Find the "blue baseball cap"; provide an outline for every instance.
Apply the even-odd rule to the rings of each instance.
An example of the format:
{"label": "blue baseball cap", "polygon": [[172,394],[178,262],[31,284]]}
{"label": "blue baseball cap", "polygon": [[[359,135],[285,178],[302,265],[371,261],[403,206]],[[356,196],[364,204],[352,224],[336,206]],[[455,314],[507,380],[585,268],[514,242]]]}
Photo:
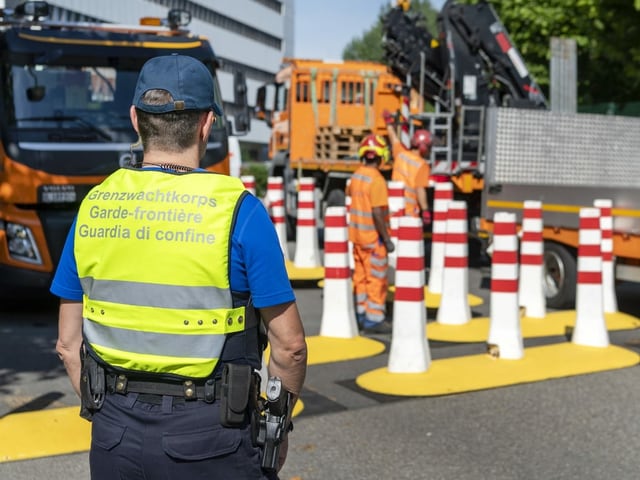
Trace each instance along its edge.
{"label": "blue baseball cap", "polygon": [[[151,58],[144,64],[139,74],[133,99],[133,105],[143,111],[154,114],[188,110],[213,110],[216,115],[221,116],[223,112],[219,105],[214,101],[214,92],[213,79],[210,72],[201,61],[189,56],[173,54]],[[175,101],[162,105],[150,105],[142,102],[142,96],[151,89],[160,89],[168,91]]]}

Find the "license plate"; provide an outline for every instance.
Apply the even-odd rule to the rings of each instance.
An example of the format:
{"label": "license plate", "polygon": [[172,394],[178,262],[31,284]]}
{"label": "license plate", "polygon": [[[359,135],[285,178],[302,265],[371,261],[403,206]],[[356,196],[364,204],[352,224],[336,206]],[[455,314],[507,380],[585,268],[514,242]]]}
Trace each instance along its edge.
{"label": "license plate", "polygon": [[71,185],[43,185],[39,191],[39,201],[42,203],[73,203],[77,201],[77,194],[75,186]]}

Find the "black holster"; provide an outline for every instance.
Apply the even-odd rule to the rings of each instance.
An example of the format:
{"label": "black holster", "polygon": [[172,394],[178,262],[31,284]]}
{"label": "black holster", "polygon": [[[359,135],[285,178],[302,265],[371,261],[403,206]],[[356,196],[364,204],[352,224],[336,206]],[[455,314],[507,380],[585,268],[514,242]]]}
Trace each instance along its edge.
{"label": "black holster", "polygon": [[106,381],[105,372],[103,368],[88,352],[83,343],[80,354],[81,364],[80,385],[81,403],[80,416],[86,420],[91,421],[94,413],[102,407],[104,401],[106,386],[105,388]]}
{"label": "black holster", "polygon": [[253,369],[250,365],[229,364],[224,364],[222,375],[220,403],[220,421],[223,426],[229,428],[235,428],[240,427],[246,424],[247,415],[251,397],[255,395],[256,387],[256,381],[260,381],[258,376],[254,374]]}

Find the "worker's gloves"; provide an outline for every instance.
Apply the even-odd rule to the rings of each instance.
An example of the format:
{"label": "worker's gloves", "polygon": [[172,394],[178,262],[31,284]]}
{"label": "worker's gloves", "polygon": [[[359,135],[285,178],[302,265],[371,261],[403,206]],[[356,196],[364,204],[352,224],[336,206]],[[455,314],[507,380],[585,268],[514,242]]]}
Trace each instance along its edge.
{"label": "worker's gloves", "polygon": [[389,110],[385,109],[382,113],[383,121],[384,119],[385,125],[387,125],[392,124],[394,121],[394,117]]}
{"label": "worker's gloves", "polygon": [[391,253],[395,251],[395,247],[392,241],[390,240],[385,243],[386,248],[388,253]]}
{"label": "worker's gloves", "polygon": [[428,210],[424,210],[421,215],[423,223],[423,225],[427,226],[431,224],[432,220],[431,212]]}

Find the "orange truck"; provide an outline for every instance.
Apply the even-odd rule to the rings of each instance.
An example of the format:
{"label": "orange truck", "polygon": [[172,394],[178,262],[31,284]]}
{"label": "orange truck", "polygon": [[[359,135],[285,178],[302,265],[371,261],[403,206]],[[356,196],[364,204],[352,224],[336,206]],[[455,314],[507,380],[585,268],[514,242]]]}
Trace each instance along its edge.
{"label": "orange truck", "polygon": [[[257,92],[256,107],[258,118],[265,120],[272,130],[269,144],[270,176],[282,176],[285,187],[285,208],[290,232],[295,225],[297,194],[297,178],[312,177],[316,179],[316,198],[321,204],[319,215],[328,206],[344,205],[346,181],[360,164],[356,152],[363,137],[371,133],[387,135],[382,113],[385,109],[394,112],[402,108],[402,82],[381,64],[361,61],[331,61],[285,58],[282,69],[274,77],[274,82],[260,87]],[[414,96],[410,106],[413,111],[417,111],[417,100]]]}
{"label": "orange truck", "polygon": [[[184,27],[190,21],[190,14],[183,10],[170,10],[166,19],[146,17],[141,25],[48,21],[50,7],[45,1],[20,3],[15,9],[0,8],[0,87],[4,95],[0,107],[0,280],[5,292],[30,287],[40,290],[48,288],[68,231],[81,200],[92,187],[117,168],[141,161],[141,152],[130,147],[138,139],[127,117],[139,69],[150,57],[178,52],[201,60],[215,78],[218,62],[210,43],[204,38],[190,33]],[[214,127],[201,168],[229,174],[228,141],[229,129],[225,118],[220,118]],[[215,99],[220,105],[222,97],[216,80]]]}

